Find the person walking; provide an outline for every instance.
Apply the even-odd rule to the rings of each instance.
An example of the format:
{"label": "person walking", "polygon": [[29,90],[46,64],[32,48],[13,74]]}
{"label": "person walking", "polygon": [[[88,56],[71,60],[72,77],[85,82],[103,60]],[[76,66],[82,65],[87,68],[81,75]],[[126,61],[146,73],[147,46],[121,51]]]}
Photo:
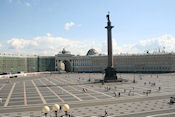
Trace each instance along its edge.
{"label": "person walking", "polygon": [[0,97],[0,104],[2,104],[2,97]]}
{"label": "person walking", "polygon": [[106,111],[105,109],[105,113],[104,117],[107,117],[108,115],[107,109]]}
{"label": "person walking", "polygon": [[115,91],[114,94],[115,98],[117,95]]}
{"label": "person walking", "polygon": [[119,98],[120,96],[120,91],[118,94]]}

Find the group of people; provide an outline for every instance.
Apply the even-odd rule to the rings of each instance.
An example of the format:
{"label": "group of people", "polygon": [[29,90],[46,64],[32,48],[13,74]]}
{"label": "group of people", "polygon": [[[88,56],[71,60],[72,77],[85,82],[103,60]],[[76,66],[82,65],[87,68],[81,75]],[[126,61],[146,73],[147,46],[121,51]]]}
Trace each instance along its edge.
{"label": "group of people", "polygon": [[85,94],[87,91],[87,89],[86,88],[82,88],[82,90]]}
{"label": "group of people", "polygon": [[[116,92],[117,88],[116,86],[114,87],[115,91],[113,93],[116,98],[117,96],[120,97],[121,93],[122,92]],[[135,87],[132,87],[132,89],[128,91],[128,96],[133,95],[134,95],[134,91]],[[147,84],[147,82],[144,82],[144,85],[148,84],[152,86],[156,86],[156,83],[154,82],[150,82],[150,80]],[[111,87],[110,86],[106,86],[104,87],[106,91],[110,91],[111,89]],[[146,91],[142,93],[145,93],[148,97],[148,94],[152,93],[151,92],[151,90],[147,91],[149,90]],[[87,92],[87,89],[83,88],[83,90],[82,88],[83,92]],[[135,77],[133,80],[133,83],[136,83]],[[161,87],[158,87],[158,91],[162,90],[161,89]],[[88,82],[91,82],[91,80],[89,77]],[[102,88],[104,84],[102,83],[103,84],[99,87]],[[126,89],[124,89],[124,93],[126,93]],[[142,80],[142,78],[140,75],[140,80]],[[158,79],[158,74],[157,77]],[[80,81],[80,78],[79,79]]]}
{"label": "group of people", "polygon": [[151,86],[155,86],[156,85],[155,81],[154,83],[149,82],[150,85],[151,83]]}
{"label": "group of people", "polygon": [[[118,92],[116,92],[117,88],[115,85],[114,89],[115,89],[113,93],[115,98],[116,97],[118,96],[119,98],[121,96],[121,92],[116,93]],[[132,95],[130,94],[134,95],[134,91],[135,87],[131,87],[133,88],[128,91],[128,96]],[[105,86],[107,87],[104,87],[106,91],[110,91],[111,89],[111,87],[109,86]],[[123,89],[123,93],[126,93],[126,89]]]}
{"label": "group of people", "polygon": [[108,86],[104,88],[108,91],[111,90],[111,87]]}
{"label": "group of people", "polygon": [[[156,86],[156,83],[155,82],[151,83],[149,80],[149,84],[151,84],[151,86]],[[158,91],[162,90],[161,89],[160,85],[158,88]],[[145,85],[148,83],[144,82],[144,86]],[[145,93],[148,94],[150,93]]]}
{"label": "group of people", "polygon": [[[113,93],[115,97],[117,97],[117,94],[119,98],[121,94],[119,91],[118,94],[115,90]],[[111,87],[109,86],[105,86],[107,87],[104,87],[106,91],[110,91],[111,89]],[[116,90],[117,88],[115,85],[114,89]],[[126,92],[125,88],[124,91],[125,92]]]}
{"label": "group of people", "polygon": [[[114,96],[117,97],[117,92],[114,92]],[[118,97],[120,97],[121,93],[119,91],[118,93]]]}

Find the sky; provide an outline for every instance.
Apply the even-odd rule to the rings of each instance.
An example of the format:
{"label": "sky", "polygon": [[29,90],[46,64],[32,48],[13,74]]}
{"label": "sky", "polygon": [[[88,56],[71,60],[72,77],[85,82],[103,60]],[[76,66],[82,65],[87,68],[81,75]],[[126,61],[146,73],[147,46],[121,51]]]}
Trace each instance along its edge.
{"label": "sky", "polygon": [[78,55],[85,55],[89,49],[94,48],[100,53],[105,54],[107,53],[107,33],[105,27],[107,24],[106,14],[110,11],[110,17],[112,24],[114,27],[112,31],[113,45],[113,54],[130,53],[144,53],[148,50],[151,52],[163,51],[170,52],[175,52],[175,16],[174,14],[175,10],[174,3],[175,5],[175,0],[0,0],[0,53],[11,54],[38,55],[54,55],[60,52],[64,48],[73,54]]}

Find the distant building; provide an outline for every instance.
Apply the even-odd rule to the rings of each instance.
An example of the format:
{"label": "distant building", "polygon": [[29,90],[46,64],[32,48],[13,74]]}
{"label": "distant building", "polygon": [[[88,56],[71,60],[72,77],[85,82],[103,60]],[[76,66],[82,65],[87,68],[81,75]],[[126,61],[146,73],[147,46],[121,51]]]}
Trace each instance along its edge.
{"label": "distant building", "polygon": [[5,73],[9,73],[26,72],[36,72],[51,71],[55,71],[55,57],[53,56],[28,56],[6,55],[0,55],[0,74]]}
{"label": "distant building", "polygon": [[[71,54],[70,52],[63,49],[60,53],[54,56],[27,56],[7,55],[1,54],[0,57],[0,74],[4,73],[5,72],[11,73],[24,72],[34,72],[55,71],[59,71],[63,70],[69,72],[103,72],[107,65],[107,56],[98,54],[98,53],[95,49],[91,49],[87,52],[86,56],[76,56]],[[115,68],[117,72],[129,73],[130,72],[152,73],[158,73],[175,72],[175,54],[171,53],[162,53],[152,54],[148,53],[146,54],[124,55],[118,55],[114,56],[114,68]]]}
{"label": "distant building", "polygon": [[[125,55],[118,55],[114,56],[114,68],[115,68],[117,72],[122,72],[126,73],[133,72],[152,73],[173,72],[175,72],[175,54],[170,53],[166,53],[148,54],[149,53],[145,54]],[[64,70],[74,72],[103,72],[107,65],[107,56],[101,55],[99,55],[95,49],[91,49],[87,52],[86,56],[76,56],[69,54],[63,53],[65,54],[59,54],[55,55],[55,70]],[[61,67],[64,66],[64,69]]]}

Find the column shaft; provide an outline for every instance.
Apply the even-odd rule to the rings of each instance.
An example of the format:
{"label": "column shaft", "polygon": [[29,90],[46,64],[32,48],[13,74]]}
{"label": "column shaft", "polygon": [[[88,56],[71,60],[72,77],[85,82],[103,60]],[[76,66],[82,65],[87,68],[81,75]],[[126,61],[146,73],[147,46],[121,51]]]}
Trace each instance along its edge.
{"label": "column shaft", "polygon": [[109,31],[107,31],[108,35],[107,33],[108,37],[108,67],[113,67],[113,61],[112,48],[112,36],[111,29],[113,28],[110,27],[106,29]]}

